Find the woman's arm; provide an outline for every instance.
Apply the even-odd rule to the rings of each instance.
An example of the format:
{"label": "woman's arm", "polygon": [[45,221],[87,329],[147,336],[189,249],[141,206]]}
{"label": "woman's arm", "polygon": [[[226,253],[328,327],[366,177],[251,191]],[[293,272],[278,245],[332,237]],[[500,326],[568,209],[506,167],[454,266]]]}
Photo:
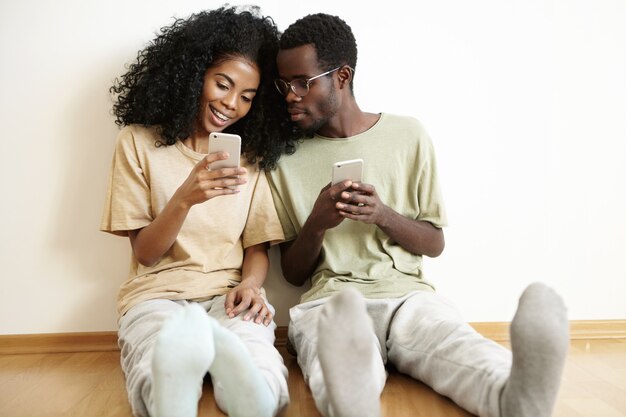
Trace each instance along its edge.
{"label": "woman's arm", "polygon": [[247,171],[245,168],[226,168],[213,171],[207,170],[208,164],[217,160],[226,158],[223,153],[213,153],[208,155],[196,164],[186,180],[177,190],[164,208],[150,224],[140,229],[129,231],[129,236],[135,257],[144,266],[154,266],[174,243],[187,216],[192,206],[201,203],[218,196],[238,193],[240,190],[227,188],[229,186],[235,186],[247,182],[245,175]]}
{"label": "woman's arm", "polygon": [[167,204],[163,211],[147,226],[141,229],[129,231],[129,237],[133,251],[138,262],[146,266],[154,266],[159,260],[172,245],[176,239],[184,221],[189,211],[190,207],[184,205],[172,198]]}
{"label": "woman's arm", "polygon": [[242,278],[241,283],[229,291],[226,297],[225,305],[226,313],[230,318],[234,318],[248,308],[249,310],[242,319],[247,320],[254,319],[254,323],[262,323],[267,327],[272,321],[273,315],[267,306],[260,289],[265,281],[269,267],[269,258],[267,253],[268,247],[267,242],[249,247],[245,250],[242,271]]}

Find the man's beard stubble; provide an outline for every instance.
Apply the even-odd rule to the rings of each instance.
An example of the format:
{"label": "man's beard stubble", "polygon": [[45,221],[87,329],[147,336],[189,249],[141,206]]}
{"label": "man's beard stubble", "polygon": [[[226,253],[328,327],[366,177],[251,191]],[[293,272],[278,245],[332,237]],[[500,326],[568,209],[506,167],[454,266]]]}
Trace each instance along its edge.
{"label": "man's beard stubble", "polygon": [[322,116],[316,119],[308,126],[303,128],[296,123],[294,131],[298,133],[299,137],[304,138],[312,138],[316,132],[323,128],[338,111],[338,103],[336,90],[333,88],[329,94],[328,98],[320,107],[320,112]]}

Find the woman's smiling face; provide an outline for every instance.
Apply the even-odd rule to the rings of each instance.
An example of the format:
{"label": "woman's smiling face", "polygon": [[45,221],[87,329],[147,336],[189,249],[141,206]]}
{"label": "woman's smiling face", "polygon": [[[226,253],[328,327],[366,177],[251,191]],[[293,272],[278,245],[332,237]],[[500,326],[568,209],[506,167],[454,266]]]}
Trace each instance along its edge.
{"label": "woman's smiling face", "polygon": [[220,132],[242,118],[249,112],[260,82],[260,71],[255,64],[242,57],[228,57],[208,69],[205,74],[197,129],[197,133],[203,135],[212,132]]}

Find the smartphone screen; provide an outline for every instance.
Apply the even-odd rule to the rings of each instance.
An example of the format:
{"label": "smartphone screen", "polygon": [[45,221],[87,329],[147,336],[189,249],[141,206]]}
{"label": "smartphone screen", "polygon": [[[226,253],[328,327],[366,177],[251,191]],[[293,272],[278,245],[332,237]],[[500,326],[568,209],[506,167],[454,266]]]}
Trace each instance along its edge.
{"label": "smartphone screen", "polygon": [[349,160],[337,162],[334,163],[332,167],[332,186],[342,181],[346,180],[350,180],[354,182],[361,182],[362,180],[364,163],[363,159],[352,159],[354,160]]}
{"label": "smartphone screen", "polygon": [[209,169],[214,170],[224,168],[239,167],[240,161],[241,138],[240,135],[215,132],[210,134],[209,139],[209,153],[213,153],[223,151],[227,151],[229,154],[229,159],[216,161],[209,164]]}

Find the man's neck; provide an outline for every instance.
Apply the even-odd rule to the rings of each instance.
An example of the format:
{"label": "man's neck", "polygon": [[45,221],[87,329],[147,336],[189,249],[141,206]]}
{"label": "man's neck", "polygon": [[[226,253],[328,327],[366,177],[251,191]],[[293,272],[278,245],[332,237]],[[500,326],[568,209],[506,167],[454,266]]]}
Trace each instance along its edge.
{"label": "man's neck", "polygon": [[321,136],[333,138],[347,138],[364,132],[371,128],[378,120],[381,115],[378,114],[362,112],[355,100],[345,104],[342,110],[335,115],[328,123],[316,132]]}

